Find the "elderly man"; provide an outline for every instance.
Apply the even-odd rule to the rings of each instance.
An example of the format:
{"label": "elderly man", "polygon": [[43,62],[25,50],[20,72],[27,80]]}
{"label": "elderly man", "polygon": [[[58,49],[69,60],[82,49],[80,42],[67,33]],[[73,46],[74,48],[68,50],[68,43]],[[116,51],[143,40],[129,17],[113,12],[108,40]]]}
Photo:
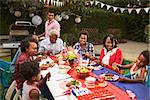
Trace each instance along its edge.
{"label": "elderly man", "polygon": [[59,34],[59,31],[55,29],[51,29],[53,30],[50,30],[48,35],[49,37],[43,40],[39,43],[39,48],[38,52],[47,52],[47,51],[53,54],[54,55],[58,53],[64,49],[63,42],[61,38],[58,38]]}

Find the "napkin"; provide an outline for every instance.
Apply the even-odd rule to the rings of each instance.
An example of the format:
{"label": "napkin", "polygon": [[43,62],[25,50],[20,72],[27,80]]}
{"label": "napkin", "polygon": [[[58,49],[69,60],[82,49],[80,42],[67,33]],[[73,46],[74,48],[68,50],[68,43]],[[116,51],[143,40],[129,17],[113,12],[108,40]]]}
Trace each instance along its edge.
{"label": "napkin", "polygon": [[126,90],[126,92],[131,99],[132,100],[136,100],[136,95],[130,90]]}

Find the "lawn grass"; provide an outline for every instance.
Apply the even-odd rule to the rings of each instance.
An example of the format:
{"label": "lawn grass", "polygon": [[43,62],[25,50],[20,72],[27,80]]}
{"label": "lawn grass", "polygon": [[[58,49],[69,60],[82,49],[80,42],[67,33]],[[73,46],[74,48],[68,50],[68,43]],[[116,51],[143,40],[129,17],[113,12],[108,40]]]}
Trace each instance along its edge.
{"label": "lawn grass", "polygon": [[9,56],[5,57],[0,57],[0,59],[6,61],[7,62],[11,62],[11,57]]}
{"label": "lawn grass", "polygon": [[[0,57],[0,59],[6,61],[7,62],[11,62],[11,57],[9,56],[5,57]],[[0,100],[1,100],[1,96],[2,86],[1,81],[0,83]]]}

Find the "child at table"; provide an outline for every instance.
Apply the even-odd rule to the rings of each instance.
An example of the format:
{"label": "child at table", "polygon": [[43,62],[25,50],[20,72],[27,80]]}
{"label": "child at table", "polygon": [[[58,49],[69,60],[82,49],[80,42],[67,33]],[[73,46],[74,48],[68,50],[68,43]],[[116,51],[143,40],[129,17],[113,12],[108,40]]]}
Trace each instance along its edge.
{"label": "child at table", "polygon": [[124,82],[141,82],[141,83],[145,81],[146,75],[147,74],[146,71],[146,67],[149,63],[149,54],[150,52],[146,50],[142,51],[144,52],[141,52],[136,61],[136,62],[126,65],[118,65],[118,67],[123,68],[129,68],[130,69],[130,73],[126,75],[128,75],[128,78],[119,78],[119,81]]}
{"label": "child at table", "polygon": [[49,79],[50,75],[51,76],[49,72],[41,81],[41,75],[39,66],[38,62],[34,61],[26,61],[28,62],[23,62],[25,63],[21,64],[20,68],[21,66],[21,71],[22,75],[26,80],[23,84],[22,99],[25,100],[39,100],[41,92],[39,88],[41,87],[45,84],[47,79]]}

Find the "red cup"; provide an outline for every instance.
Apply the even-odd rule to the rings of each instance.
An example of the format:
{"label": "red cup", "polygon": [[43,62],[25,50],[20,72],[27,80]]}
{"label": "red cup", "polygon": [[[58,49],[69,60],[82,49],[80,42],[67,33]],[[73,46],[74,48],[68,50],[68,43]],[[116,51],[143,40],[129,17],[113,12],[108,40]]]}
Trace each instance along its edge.
{"label": "red cup", "polygon": [[99,76],[99,82],[102,83],[106,80],[105,79],[103,76]]}

